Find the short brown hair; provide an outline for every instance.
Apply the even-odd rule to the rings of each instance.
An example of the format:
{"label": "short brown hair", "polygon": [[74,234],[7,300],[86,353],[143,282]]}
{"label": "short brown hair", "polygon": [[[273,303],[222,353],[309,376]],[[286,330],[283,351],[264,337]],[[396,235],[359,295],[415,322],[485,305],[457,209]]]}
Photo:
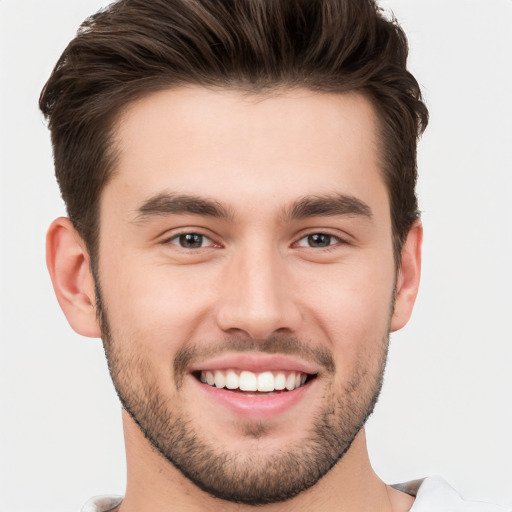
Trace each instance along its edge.
{"label": "short brown hair", "polygon": [[413,223],[419,216],[415,188],[417,177],[416,154],[417,139],[428,123],[428,112],[422,100],[419,85],[406,68],[408,49],[405,34],[395,20],[388,20],[374,0],[120,0],[85,20],[57,63],[41,94],[40,108],[49,121],[53,146],[56,175],[71,221],[86,243],[93,260],[97,250],[99,227],[99,197],[115,166],[112,138],[115,123],[123,109],[129,102],[155,91],[186,84],[237,89],[256,93],[284,87],[341,93],[351,91],[360,92],[370,99],[376,109],[380,125],[381,161],[390,199],[395,257],[399,263],[402,244]]}

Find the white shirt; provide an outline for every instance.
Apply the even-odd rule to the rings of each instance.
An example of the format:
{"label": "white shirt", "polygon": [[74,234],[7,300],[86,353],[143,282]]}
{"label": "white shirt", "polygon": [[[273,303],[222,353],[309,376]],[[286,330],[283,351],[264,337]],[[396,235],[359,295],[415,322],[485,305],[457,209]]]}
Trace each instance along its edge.
{"label": "white shirt", "polygon": [[434,476],[425,479],[392,486],[416,497],[415,501],[409,512],[512,512],[512,510],[488,503],[464,500],[457,491],[450,486],[445,480],[438,476]]}
{"label": "white shirt", "polygon": [[[487,503],[463,500],[461,496],[444,480],[441,477],[435,476],[420,480],[392,486],[416,497],[414,504],[409,512],[512,512],[512,509],[508,509]],[[97,496],[88,501],[81,510],[81,512],[108,512],[121,503],[123,497],[119,496]]]}

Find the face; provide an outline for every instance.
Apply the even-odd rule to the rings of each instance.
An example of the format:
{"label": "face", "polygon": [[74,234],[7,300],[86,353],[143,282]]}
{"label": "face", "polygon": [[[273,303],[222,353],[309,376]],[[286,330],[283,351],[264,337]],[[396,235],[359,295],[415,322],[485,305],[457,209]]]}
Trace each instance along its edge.
{"label": "face", "polygon": [[328,95],[296,90],[267,96],[242,95],[238,92],[185,88],[160,92],[131,105],[119,121],[116,132],[119,157],[114,175],[102,193],[97,285],[101,298],[104,343],[113,379],[123,405],[159,453],[200,488],[222,499],[254,504],[286,500],[315,484],[346,452],[374,406],[382,380],[396,285],[388,194],[379,168],[375,114],[369,102],[359,95]]}

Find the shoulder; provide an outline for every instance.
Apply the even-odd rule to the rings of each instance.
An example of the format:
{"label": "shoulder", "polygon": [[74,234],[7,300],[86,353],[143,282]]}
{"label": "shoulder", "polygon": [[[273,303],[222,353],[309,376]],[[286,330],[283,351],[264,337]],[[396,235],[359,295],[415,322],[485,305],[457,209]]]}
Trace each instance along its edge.
{"label": "shoulder", "polygon": [[107,512],[112,510],[122,502],[122,496],[112,495],[114,496],[96,496],[87,501],[83,506],[79,512]]}
{"label": "shoulder", "polygon": [[[434,476],[414,483],[416,498],[415,503],[409,512],[431,512],[434,510],[437,512],[512,512],[511,508],[505,508],[485,502],[467,501],[462,498],[458,492],[454,489],[442,478],[438,476]],[[407,484],[402,488],[407,487]]]}

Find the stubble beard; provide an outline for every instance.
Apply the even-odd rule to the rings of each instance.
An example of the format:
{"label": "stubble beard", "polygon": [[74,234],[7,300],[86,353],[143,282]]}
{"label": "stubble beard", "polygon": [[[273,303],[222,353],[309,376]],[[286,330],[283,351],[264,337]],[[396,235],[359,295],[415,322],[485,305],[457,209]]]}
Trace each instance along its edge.
{"label": "stubble beard", "polygon": [[[176,379],[177,390],[172,397],[161,390],[147,360],[140,354],[128,354],[121,348],[122,343],[114,338],[100,294],[97,289],[97,307],[105,353],[113,382],[122,405],[157,452],[199,488],[218,499],[254,506],[286,501],[315,485],[342,458],[373,411],[381,391],[389,341],[389,331],[381,338],[377,353],[371,354],[371,361],[358,361],[353,371],[351,380],[336,392],[332,381],[322,398],[322,404],[314,418],[310,430],[300,442],[283,450],[269,455],[260,453],[256,450],[240,452],[221,450],[220,444],[209,441],[181,408],[179,383]],[[245,426],[244,436],[253,439],[266,436],[266,427],[262,422]],[[280,344],[289,348],[302,343],[294,338],[276,338],[263,345],[274,347],[273,351],[277,350]]]}

